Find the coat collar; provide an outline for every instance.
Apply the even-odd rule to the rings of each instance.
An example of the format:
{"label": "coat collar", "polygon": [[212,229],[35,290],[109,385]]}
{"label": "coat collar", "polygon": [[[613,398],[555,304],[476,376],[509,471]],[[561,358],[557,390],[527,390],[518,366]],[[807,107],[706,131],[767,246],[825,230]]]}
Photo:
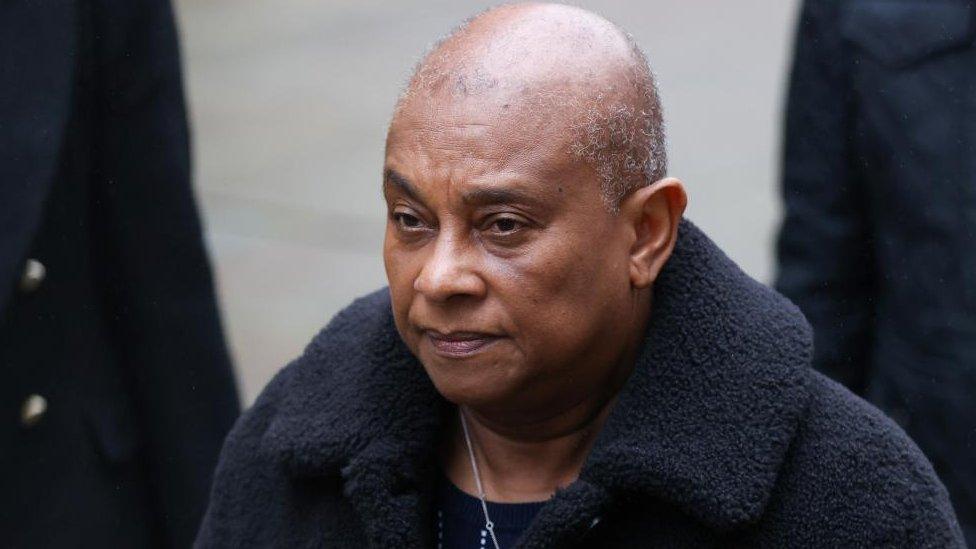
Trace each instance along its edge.
{"label": "coat collar", "polygon": [[[796,306],[742,273],[695,225],[683,220],[674,253],[655,284],[654,309],[642,353],[575,485],[561,492],[542,511],[532,530],[553,529],[565,514],[598,515],[616,493],[640,493],[669,502],[713,528],[727,530],[759,519],[771,494],[775,479],[805,408],[812,333]],[[265,445],[294,477],[342,474],[345,493],[358,509],[371,539],[395,542],[422,538],[420,521],[409,521],[399,511],[423,506],[424,481],[432,466],[432,451],[449,408],[394,330],[387,289],[358,300],[333,320],[293,366],[285,396],[265,437]],[[385,490],[390,498],[377,510],[375,494]],[[559,533],[546,532],[546,539],[560,538]]]}

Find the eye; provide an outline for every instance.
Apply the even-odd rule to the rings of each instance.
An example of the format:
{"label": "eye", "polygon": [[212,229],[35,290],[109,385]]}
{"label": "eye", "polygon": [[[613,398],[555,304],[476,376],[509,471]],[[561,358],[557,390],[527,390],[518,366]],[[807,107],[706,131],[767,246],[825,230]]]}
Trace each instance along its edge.
{"label": "eye", "polygon": [[516,232],[525,227],[526,223],[517,218],[507,216],[502,217],[497,217],[493,219],[488,227],[489,232],[499,235],[508,235]]}
{"label": "eye", "polygon": [[423,228],[423,222],[417,217],[411,214],[402,212],[395,212],[392,216],[395,223],[401,230],[408,231],[415,231]]}

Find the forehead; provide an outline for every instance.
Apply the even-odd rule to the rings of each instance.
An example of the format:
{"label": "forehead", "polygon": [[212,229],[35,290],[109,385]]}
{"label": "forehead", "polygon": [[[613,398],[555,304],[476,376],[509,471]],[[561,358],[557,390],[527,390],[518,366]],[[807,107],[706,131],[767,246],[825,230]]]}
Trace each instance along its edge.
{"label": "forehead", "polygon": [[401,171],[424,172],[418,175],[440,179],[461,179],[523,174],[546,178],[557,176],[577,167],[570,143],[570,121],[564,109],[549,108],[503,94],[471,97],[439,97],[450,92],[420,97],[414,97],[398,107],[387,136],[386,165]]}

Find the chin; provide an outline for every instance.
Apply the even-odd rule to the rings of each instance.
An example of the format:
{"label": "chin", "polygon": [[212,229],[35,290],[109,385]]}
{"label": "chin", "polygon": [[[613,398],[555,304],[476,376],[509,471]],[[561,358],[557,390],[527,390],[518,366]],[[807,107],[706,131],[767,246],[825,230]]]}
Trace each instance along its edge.
{"label": "chin", "polygon": [[442,360],[439,356],[431,359],[422,358],[421,362],[439,393],[447,400],[455,404],[473,407],[489,406],[504,402],[516,392],[512,379],[499,370],[497,362],[481,364],[468,363],[464,365]]}

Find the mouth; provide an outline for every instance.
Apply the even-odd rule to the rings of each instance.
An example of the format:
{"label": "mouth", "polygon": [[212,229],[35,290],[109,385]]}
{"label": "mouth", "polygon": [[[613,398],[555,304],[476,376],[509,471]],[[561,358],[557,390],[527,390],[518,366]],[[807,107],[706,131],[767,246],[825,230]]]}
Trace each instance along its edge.
{"label": "mouth", "polygon": [[454,332],[444,333],[433,330],[424,331],[424,336],[430,343],[436,354],[446,358],[462,358],[474,355],[482,351],[501,338],[494,335],[476,332]]}

